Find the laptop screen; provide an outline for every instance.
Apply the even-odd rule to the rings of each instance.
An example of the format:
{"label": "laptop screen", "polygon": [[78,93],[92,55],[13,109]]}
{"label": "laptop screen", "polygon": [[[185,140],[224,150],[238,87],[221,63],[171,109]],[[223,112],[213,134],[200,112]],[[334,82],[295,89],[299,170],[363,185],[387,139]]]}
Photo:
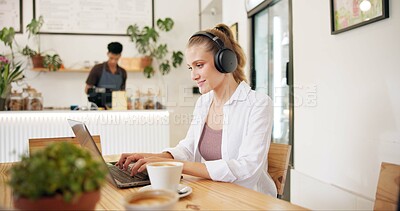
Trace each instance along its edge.
{"label": "laptop screen", "polygon": [[68,119],[68,121],[75,135],[77,140],[83,148],[87,149],[92,155],[94,157],[98,159],[100,159],[104,161],[101,154],[92,138],[92,137],[84,123],[73,120]]}
{"label": "laptop screen", "polygon": [[[94,141],[85,124],[81,122],[69,119],[68,118],[68,123],[69,123],[75,135],[77,140],[80,144],[80,145],[91,153],[94,159],[102,162],[108,171],[107,165],[103,158]],[[109,172],[108,176],[107,174],[107,179],[114,184],[117,185],[115,181]]]}

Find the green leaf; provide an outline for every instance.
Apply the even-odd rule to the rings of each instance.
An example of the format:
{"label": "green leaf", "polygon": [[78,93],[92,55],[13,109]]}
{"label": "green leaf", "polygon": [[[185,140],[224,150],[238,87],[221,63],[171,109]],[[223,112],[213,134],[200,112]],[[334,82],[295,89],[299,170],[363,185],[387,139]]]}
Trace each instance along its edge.
{"label": "green leaf", "polygon": [[12,48],[12,44],[14,40],[15,35],[15,31],[13,27],[8,27],[10,28],[4,27],[0,32],[0,39],[5,45],[10,47],[11,48]]}
{"label": "green leaf", "polygon": [[40,32],[40,30],[43,25],[44,21],[43,16],[41,16],[37,19],[33,18],[30,23],[26,26],[26,30],[29,34],[28,38],[29,37],[36,35]]}
{"label": "green leaf", "polygon": [[180,51],[174,51],[172,55],[172,58],[171,58],[173,62],[171,63],[173,63],[173,67],[175,68],[182,64],[183,60],[183,53]]}
{"label": "green leaf", "polygon": [[127,30],[127,34],[129,35],[132,42],[136,41],[139,33],[139,28],[137,24],[132,25],[128,26]]}
{"label": "green leaf", "polygon": [[160,27],[160,30],[168,32],[169,31],[173,28],[174,24],[174,21],[170,18],[165,18],[164,20],[160,19],[157,20],[157,25],[159,29]]}
{"label": "green leaf", "polygon": [[158,46],[154,52],[153,56],[157,59],[162,59],[168,52],[167,46],[166,44],[162,44]]}
{"label": "green leaf", "polygon": [[163,63],[161,63],[159,67],[162,74],[163,75],[168,74],[170,71],[171,67],[168,60],[164,61]]}
{"label": "green leaf", "polygon": [[152,66],[146,66],[144,69],[144,74],[146,78],[151,78],[154,74],[154,70]]}

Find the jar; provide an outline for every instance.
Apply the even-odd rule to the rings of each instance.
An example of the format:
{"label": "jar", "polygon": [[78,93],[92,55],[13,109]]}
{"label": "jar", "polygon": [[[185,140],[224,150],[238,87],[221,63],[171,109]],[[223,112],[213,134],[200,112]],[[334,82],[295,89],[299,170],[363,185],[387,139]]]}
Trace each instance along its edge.
{"label": "jar", "polygon": [[30,94],[35,93],[36,93],[36,90],[35,89],[30,87],[29,85],[27,88],[23,88],[22,96],[23,100],[23,110],[28,110],[28,99],[30,95]]}
{"label": "jar", "polygon": [[144,109],[148,110],[150,109],[154,109],[155,107],[153,100],[150,98],[149,98],[145,101],[144,106],[143,104]]}
{"label": "jar", "polygon": [[143,106],[140,100],[140,98],[136,98],[135,97],[134,102],[133,108],[136,110],[142,110],[143,108]]}
{"label": "jar", "polygon": [[43,99],[41,93],[30,93],[27,100],[27,110],[43,110]]}
{"label": "jar", "polygon": [[22,93],[19,93],[15,92],[10,94],[10,98],[8,104],[8,109],[12,111],[18,111],[23,110],[23,102]]}

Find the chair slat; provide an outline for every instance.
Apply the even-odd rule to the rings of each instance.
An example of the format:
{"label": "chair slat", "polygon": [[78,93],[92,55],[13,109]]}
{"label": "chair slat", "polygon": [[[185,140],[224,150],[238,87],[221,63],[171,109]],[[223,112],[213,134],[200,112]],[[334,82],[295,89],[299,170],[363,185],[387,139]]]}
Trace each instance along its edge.
{"label": "chair slat", "polygon": [[290,154],[291,150],[291,146],[286,144],[271,143],[270,148],[268,154],[268,172],[274,181],[277,188],[278,193],[278,197],[282,196],[283,195],[284,187],[286,181],[286,177],[289,164]]}
{"label": "chair slat", "polygon": [[375,202],[374,206],[374,210],[396,210],[398,205],[400,184],[400,165],[388,163],[383,162],[381,165],[381,169],[378,182]]}
{"label": "chair slat", "polygon": [[[75,137],[59,137],[55,138],[37,138],[29,139],[29,153],[31,154],[43,148],[52,143],[62,141],[70,142],[77,146],[81,146],[79,142],[77,141]],[[96,145],[100,152],[102,152],[100,136],[98,135],[92,136],[92,137]]]}

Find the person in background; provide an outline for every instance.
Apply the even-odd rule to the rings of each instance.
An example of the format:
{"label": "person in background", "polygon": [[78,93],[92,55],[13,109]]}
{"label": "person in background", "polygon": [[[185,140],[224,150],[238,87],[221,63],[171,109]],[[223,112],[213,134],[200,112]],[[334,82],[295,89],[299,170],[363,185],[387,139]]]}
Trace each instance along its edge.
{"label": "person in background", "polygon": [[86,81],[85,93],[88,94],[88,89],[93,87],[106,88],[112,90],[112,91],[125,90],[126,81],[127,77],[127,73],[126,70],[119,66],[118,62],[120,58],[123,47],[119,42],[112,42],[107,45],[108,51],[107,55],[109,60],[100,64],[95,65],[90,72],[88,77]]}
{"label": "person in background", "polygon": [[193,120],[185,138],[174,148],[167,148],[161,153],[123,153],[116,165],[125,170],[131,162],[136,162],[131,170],[131,175],[144,171],[147,163],[153,162],[177,160],[183,163],[183,173],[216,181],[231,182],[276,197],[277,193],[276,186],[267,171],[267,156],[270,144],[273,119],[273,104],[271,98],[264,94],[256,92],[247,84],[244,72],[245,58],[243,50],[235,40],[229,27],[224,24],[219,24],[214,28],[198,32],[189,39],[185,55],[188,67],[191,72],[191,77],[197,84],[202,95],[196,103],[193,115]]}

